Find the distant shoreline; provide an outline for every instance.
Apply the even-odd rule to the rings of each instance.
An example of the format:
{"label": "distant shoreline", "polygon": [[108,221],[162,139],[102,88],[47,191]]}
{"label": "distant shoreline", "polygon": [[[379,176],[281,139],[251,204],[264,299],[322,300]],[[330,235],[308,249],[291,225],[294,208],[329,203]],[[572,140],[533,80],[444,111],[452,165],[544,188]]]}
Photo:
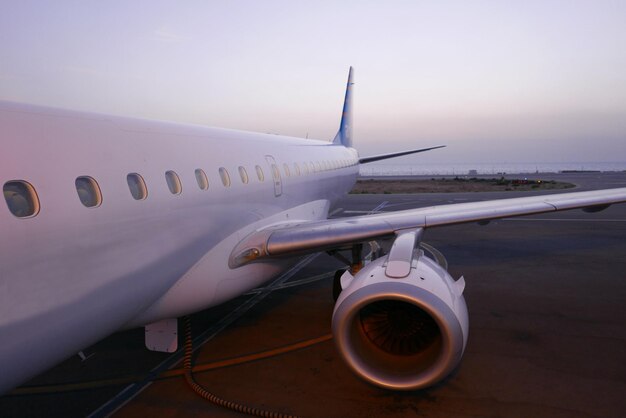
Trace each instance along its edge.
{"label": "distant shoreline", "polygon": [[545,181],[538,179],[514,178],[480,178],[476,177],[468,178],[458,176],[450,177],[428,178],[417,178],[409,179],[405,178],[399,179],[383,178],[379,177],[375,178],[359,179],[349,194],[400,194],[423,193],[443,193],[476,192],[527,191],[552,190],[563,189],[577,187],[572,183],[549,180]]}
{"label": "distant shoreline", "polygon": [[374,163],[370,165],[365,165],[360,168],[360,174],[365,177],[400,176],[473,176],[523,175],[596,173],[626,172],[626,161],[620,162],[577,162],[563,163],[559,162],[537,163],[530,162],[522,163],[446,163],[442,164],[436,163],[410,164],[384,164]]}

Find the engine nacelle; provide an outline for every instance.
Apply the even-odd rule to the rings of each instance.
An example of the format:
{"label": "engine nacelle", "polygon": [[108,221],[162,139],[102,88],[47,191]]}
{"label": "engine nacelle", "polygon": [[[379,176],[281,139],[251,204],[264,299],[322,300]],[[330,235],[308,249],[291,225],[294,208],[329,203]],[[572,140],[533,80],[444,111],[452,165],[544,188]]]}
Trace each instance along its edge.
{"label": "engine nacelle", "polygon": [[379,258],[366,266],[353,277],[347,271],[342,278],[343,289],[336,303],[332,320],[332,328],[335,342],[342,356],[352,370],[363,379],[380,387],[397,390],[413,390],[430,386],[442,380],[460,363],[466,344],[468,335],[468,312],[463,296],[464,282],[462,278],[455,282],[445,269],[418,250],[413,256],[408,274],[401,278],[389,277],[388,257]]}

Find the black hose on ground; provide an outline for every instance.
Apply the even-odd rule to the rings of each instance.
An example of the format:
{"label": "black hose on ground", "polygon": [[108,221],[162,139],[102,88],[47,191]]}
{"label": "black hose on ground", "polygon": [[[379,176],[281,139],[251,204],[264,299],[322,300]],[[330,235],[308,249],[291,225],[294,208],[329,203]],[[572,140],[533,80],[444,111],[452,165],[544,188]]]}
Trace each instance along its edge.
{"label": "black hose on ground", "polygon": [[199,396],[221,407],[227,408],[240,413],[267,418],[298,418],[291,415],[263,410],[229,401],[225,400],[210,392],[194,380],[192,369],[192,356],[193,352],[191,328],[191,320],[189,316],[182,317],[184,328],[184,376],[187,383]]}

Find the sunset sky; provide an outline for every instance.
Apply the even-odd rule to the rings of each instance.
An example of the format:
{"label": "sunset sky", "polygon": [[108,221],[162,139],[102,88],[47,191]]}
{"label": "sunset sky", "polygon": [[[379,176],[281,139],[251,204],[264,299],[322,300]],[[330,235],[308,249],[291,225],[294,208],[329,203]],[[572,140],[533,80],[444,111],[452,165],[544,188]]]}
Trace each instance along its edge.
{"label": "sunset sky", "polygon": [[129,116],[332,140],[338,126],[348,66],[355,66],[355,145],[362,155],[443,144],[448,148],[404,159],[399,162],[589,161],[626,161],[626,1],[618,1],[293,1],[34,1],[5,1],[0,8],[0,99]]}

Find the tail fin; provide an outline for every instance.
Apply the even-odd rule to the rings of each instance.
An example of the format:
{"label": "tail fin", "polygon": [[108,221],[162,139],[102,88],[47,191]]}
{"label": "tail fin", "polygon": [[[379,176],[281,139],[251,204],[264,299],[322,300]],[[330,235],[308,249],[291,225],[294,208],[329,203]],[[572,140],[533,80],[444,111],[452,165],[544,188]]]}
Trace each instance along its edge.
{"label": "tail fin", "polygon": [[341,121],[339,129],[333,141],[334,144],[340,144],[348,147],[352,147],[352,85],[354,84],[353,77],[353,68],[350,66],[346,90]]}

